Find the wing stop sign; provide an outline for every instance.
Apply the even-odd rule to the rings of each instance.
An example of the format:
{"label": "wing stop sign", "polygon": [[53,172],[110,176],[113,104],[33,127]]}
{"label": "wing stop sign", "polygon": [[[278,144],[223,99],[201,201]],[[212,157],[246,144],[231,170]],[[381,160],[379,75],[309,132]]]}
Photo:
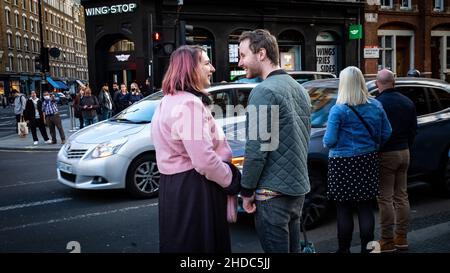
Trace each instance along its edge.
{"label": "wing stop sign", "polygon": [[362,39],[362,25],[360,24],[356,25],[350,25],[349,28],[349,39],[353,40],[358,39]]}

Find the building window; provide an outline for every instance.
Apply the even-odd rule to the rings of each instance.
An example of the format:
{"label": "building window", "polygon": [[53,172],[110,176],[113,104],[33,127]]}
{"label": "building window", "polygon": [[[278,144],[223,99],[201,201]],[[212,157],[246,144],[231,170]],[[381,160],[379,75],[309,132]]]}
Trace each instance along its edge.
{"label": "building window", "polygon": [[15,24],[16,28],[20,28],[19,14],[17,13],[15,13]]}
{"label": "building window", "polygon": [[8,60],[9,70],[12,71],[14,70],[14,57],[12,56],[8,56]]}
{"label": "building window", "polygon": [[25,70],[26,72],[30,72],[30,59],[26,58],[25,61]]}
{"label": "building window", "polygon": [[23,71],[23,59],[22,57],[18,57],[17,60],[17,71],[19,72]]}
{"label": "building window", "polygon": [[393,6],[393,1],[391,0],[381,0],[381,7],[384,8],[392,8]]}
{"label": "building window", "polygon": [[411,9],[411,0],[402,0],[401,3],[401,4],[400,8],[403,9]]}
{"label": "building window", "polygon": [[[134,42],[127,40],[123,39],[125,40],[120,40],[110,47],[109,51],[110,53],[115,52],[130,51],[134,51]],[[76,46],[76,50],[79,50],[79,45],[77,41]]]}
{"label": "building window", "polygon": [[30,32],[34,33],[34,23],[32,19],[30,19]]}
{"label": "building window", "polygon": [[16,35],[16,47],[19,51],[21,48],[21,37],[18,35]]}
{"label": "building window", "polygon": [[22,0],[22,9],[26,10],[26,1],[28,0]]}
{"label": "building window", "polygon": [[10,16],[10,12],[11,14],[10,10],[5,10],[5,15],[6,25],[11,25],[10,20],[11,19]]}
{"label": "building window", "polygon": [[385,68],[393,71],[392,61],[393,55],[393,36],[379,36],[380,56],[379,60],[378,61],[378,70]]}
{"label": "building window", "polygon": [[11,33],[7,33],[7,42],[8,48],[13,48],[13,40],[12,35]]}
{"label": "building window", "polygon": [[439,12],[444,10],[444,0],[434,0],[434,6],[433,11],[435,11]]}
{"label": "building window", "polygon": [[24,44],[24,49],[25,51],[29,51],[29,42],[28,38],[24,38],[23,42]]}
{"label": "building window", "polygon": [[279,44],[280,58],[280,64],[282,69],[289,70],[302,70],[302,48],[304,45],[304,40],[301,34],[294,30],[286,30],[281,33],[278,37]]}
{"label": "building window", "polygon": [[26,30],[27,30],[27,20],[26,16],[22,16],[22,21],[23,29]]}

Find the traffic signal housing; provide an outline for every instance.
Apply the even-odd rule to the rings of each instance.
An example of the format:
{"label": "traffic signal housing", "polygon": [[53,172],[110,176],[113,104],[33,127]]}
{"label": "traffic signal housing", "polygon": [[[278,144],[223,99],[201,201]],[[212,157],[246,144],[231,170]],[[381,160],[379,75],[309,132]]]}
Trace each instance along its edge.
{"label": "traffic signal housing", "polygon": [[49,49],[47,48],[41,48],[41,53],[40,55],[35,57],[35,69],[45,73],[45,72],[49,72]]}
{"label": "traffic signal housing", "polygon": [[193,34],[194,29],[193,25],[186,24],[186,21],[179,21],[178,31],[179,35],[179,46],[188,44],[192,44],[194,43],[194,39]]}

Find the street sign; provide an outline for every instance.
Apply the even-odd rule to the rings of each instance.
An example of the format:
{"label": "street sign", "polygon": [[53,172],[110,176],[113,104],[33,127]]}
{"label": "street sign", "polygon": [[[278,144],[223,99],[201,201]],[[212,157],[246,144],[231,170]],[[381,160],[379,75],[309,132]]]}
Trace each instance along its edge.
{"label": "street sign", "polygon": [[350,25],[349,30],[349,39],[362,39],[362,25],[360,24],[356,25]]}
{"label": "street sign", "polygon": [[377,47],[365,47],[364,50],[364,58],[368,59],[369,58],[373,58],[378,59],[379,57],[379,48]]}

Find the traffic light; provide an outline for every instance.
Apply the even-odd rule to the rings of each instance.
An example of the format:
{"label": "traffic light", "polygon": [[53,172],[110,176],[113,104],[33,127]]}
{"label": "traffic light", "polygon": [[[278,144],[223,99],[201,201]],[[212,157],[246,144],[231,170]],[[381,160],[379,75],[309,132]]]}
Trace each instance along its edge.
{"label": "traffic light", "polygon": [[49,49],[47,48],[43,48],[41,49],[41,53],[40,55],[35,57],[35,66],[36,70],[38,70],[45,73],[45,72],[49,72]]}
{"label": "traffic light", "polygon": [[40,56],[36,56],[35,59],[35,70],[37,71],[41,71],[42,67],[42,64]]}
{"label": "traffic light", "polygon": [[179,21],[179,45],[193,44],[194,42],[193,32],[194,28],[193,25],[190,25],[186,24],[186,21]]}
{"label": "traffic light", "polygon": [[45,47],[41,49],[41,53],[42,67],[42,71],[45,72],[50,72],[49,61],[49,48]]}
{"label": "traffic light", "polygon": [[161,47],[162,47],[161,42],[161,33],[159,31],[155,31],[152,35],[152,40],[153,48],[154,52],[158,52]]}

